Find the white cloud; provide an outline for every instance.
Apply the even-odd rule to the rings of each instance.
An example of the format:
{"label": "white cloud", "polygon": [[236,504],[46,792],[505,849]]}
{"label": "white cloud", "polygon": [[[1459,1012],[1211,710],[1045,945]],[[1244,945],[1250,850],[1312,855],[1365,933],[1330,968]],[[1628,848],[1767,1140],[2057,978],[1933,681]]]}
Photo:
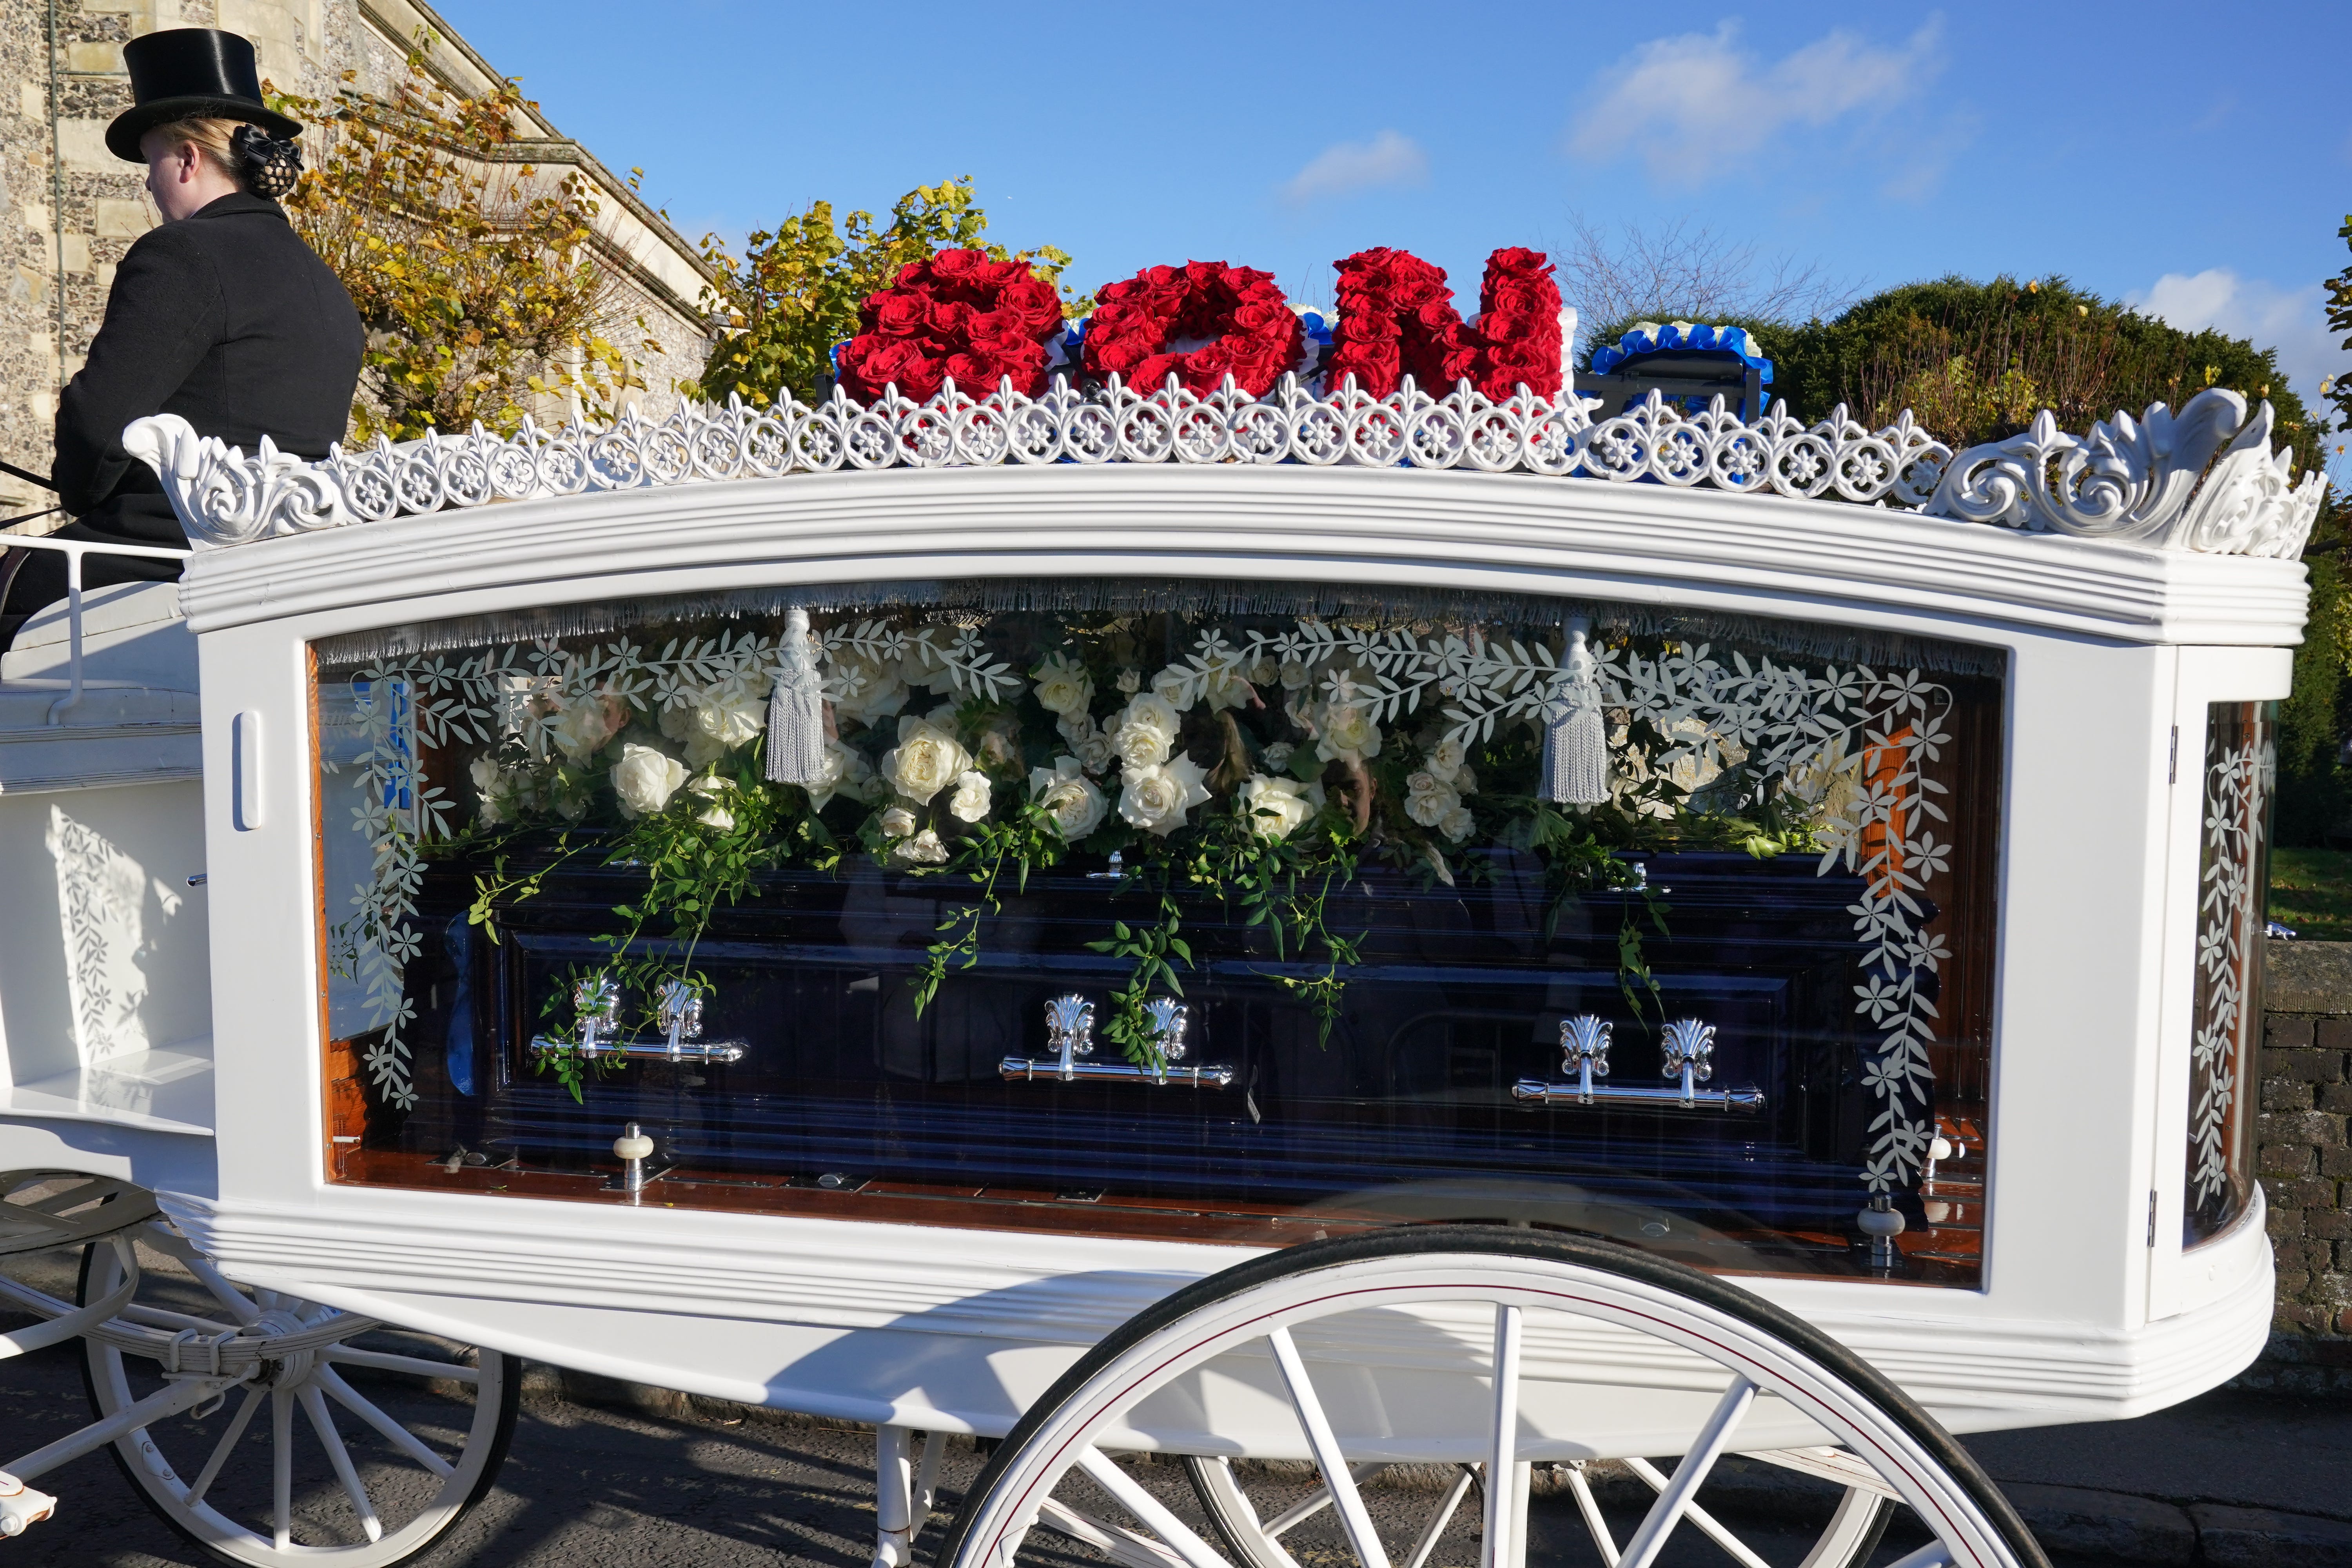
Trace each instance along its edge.
{"label": "white cloud", "polygon": [[2326,329],[2323,288],[2318,284],[2286,290],[2263,279],[2243,278],[2229,268],[2210,268],[2193,275],[2168,273],[2147,289],[2126,295],[2126,305],[2186,331],[2215,330],[2231,336],[2250,340],[2257,349],[2276,348],[2280,368],[2306,402],[2315,398],[2320,379],[2347,370],[2346,356]]}
{"label": "white cloud", "polygon": [[1322,151],[1281,188],[1286,201],[1295,206],[1377,187],[1416,185],[1426,182],[1429,170],[1427,155],[1414,140],[1392,130],[1382,130],[1368,142],[1339,142]]}
{"label": "white cloud", "polygon": [[1603,76],[1607,92],[1580,117],[1566,143],[1570,154],[1602,162],[1637,149],[1654,177],[1699,184],[1738,165],[1790,125],[1822,127],[1853,112],[1886,108],[1909,95],[1936,72],[1941,22],[1933,16],[1900,48],[1879,48],[1840,28],[1769,65],[1737,47],[1737,23],[1727,20],[1711,35],[1695,33],[1657,39],[1638,47]]}

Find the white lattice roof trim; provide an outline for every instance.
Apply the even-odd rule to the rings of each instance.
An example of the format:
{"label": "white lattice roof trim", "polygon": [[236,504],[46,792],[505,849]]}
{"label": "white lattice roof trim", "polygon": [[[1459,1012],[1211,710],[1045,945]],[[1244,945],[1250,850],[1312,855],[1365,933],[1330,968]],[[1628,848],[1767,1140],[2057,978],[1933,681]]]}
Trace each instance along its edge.
{"label": "white lattice roof trim", "polygon": [[2273,412],[2221,388],[2200,392],[2177,416],[2162,404],[2096,424],[2086,437],[2065,434],[2045,410],[2024,434],[1955,454],[1904,415],[1874,432],[1838,409],[1808,427],[1779,403],[1750,425],[1714,400],[1706,413],[1686,414],[1654,394],[1622,415],[1594,421],[1583,399],[1518,395],[1496,403],[1465,384],[1435,398],[1411,384],[1376,399],[1352,383],[1320,395],[1288,377],[1266,398],[1253,399],[1232,385],[1202,397],[1175,384],[1144,394],[1118,383],[1082,391],[1060,377],[1034,399],[1004,385],[977,400],[952,386],[921,405],[890,392],[868,406],[839,392],[814,407],[793,399],[765,409],[688,404],[657,423],[630,408],[610,426],[524,426],[510,439],[483,430],[376,446],[310,462],[278,451],[266,437],[251,458],[167,415],[139,420],[124,432],[126,448],[156,469],[191,540],[201,549],[489,503],[846,469],[1115,463],[1238,463],[1470,469],[1837,500],[2011,528],[2201,552],[2299,557],[2326,489],[2317,473],[2295,483],[2290,453],[2271,448]]}

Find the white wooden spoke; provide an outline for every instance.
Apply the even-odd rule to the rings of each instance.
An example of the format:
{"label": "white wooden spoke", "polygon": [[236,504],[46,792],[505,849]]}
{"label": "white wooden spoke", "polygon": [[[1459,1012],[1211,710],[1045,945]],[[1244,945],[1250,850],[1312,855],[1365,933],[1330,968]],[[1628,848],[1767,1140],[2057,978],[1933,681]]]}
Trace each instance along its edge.
{"label": "white wooden spoke", "polygon": [[353,1466],[320,1392],[314,1386],[305,1386],[298,1394],[340,1481],[358,1514],[362,1529],[371,1543],[380,1540],[383,1530],[368,1493]]}
{"label": "white wooden spoke", "polygon": [[[1332,1495],[1328,1486],[1319,1488],[1262,1527],[1263,1532],[1271,1538],[1284,1533],[1332,1504]],[[1390,1468],[1385,1462],[1369,1462],[1350,1467],[1350,1475],[1359,1487],[1370,1483]]]}
{"label": "white wooden spoke", "polygon": [[1079,1467],[1151,1531],[1190,1568],[1233,1568],[1224,1558],[1101,1450],[1088,1445],[1078,1458]]}
{"label": "white wooden spoke", "polygon": [[1933,1542],[1891,1564],[1887,1568],[1950,1568],[1953,1559],[1950,1548],[1941,1541]]}
{"label": "white wooden spoke", "polygon": [[1518,1307],[1499,1303],[1495,1310],[1493,1374],[1494,1415],[1485,1487],[1485,1525],[1481,1552],[1481,1568],[1514,1568],[1519,1557],[1511,1537],[1516,1510],[1515,1477],[1519,1369],[1523,1321]]}
{"label": "white wooden spoke", "polygon": [[1309,1446],[1331,1493],[1344,1530],[1362,1568],[1389,1568],[1388,1559],[1353,1477],[1288,1330],[1277,1327],[1266,1336]]}
{"label": "white wooden spoke", "polygon": [[1870,1466],[1847,1449],[1831,1447],[1817,1447],[1806,1448],[1757,1451],[1740,1456],[1823,1479],[1852,1489],[1859,1489],[1897,1502],[1902,1495]]}
{"label": "white wooden spoke", "polygon": [[[1699,1504],[1693,1502],[1685,1512],[1691,1522],[1747,1568],[1773,1568],[1770,1564],[1740,1542],[1738,1537]],[[1654,1491],[1663,1492],[1669,1479],[1646,1459],[1635,1458],[1625,1462]]]}
{"label": "white wooden spoke", "polygon": [[424,1358],[362,1350],[342,1342],[322,1347],[319,1353],[322,1359],[334,1363],[468,1384],[479,1383],[479,1368],[458,1363],[444,1363]]}
{"label": "white wooden spoke", "polygon": [[292,1395],[284,1390],[271,1391],[272,1406],[273,1474],[273,1542],[277,1551],[284,1552],[290,1544],[291,1526]]}
{"label": "white wooden spoke", "polygon": [[446,1479],[455,1468],[395,1420],[354,1389],[331,1366],[320,1365],[313,1373],[318,1385],[436,1479]]}
{"label": "white wooden spoke", "polygon": [[237,1410],[215,1447],[205,1466],[184,1494],[184,1500],[191,1508],[201,1502],[265,1397],[266,1391],[257,1388],[247,1388]]}
{"label": "white wooden spoke", "polygon": [[210,1263],[200,1258],[192,1256],[183,1261],[190,1271],[223,1306],[240,1326],[248,1326],[258,1321],[261,1310]]}
{"label": "white wooden spoke", "polygon": [[1751,1405],[1757,1392],[1756,1385],[1742,1376],[1734,1376],[1694,1443],[1654,1502],[1621,1558],[1618,1568],[1650,1568],[1730,1437],[1731,1432]]}
{"label": "white wooden spoke", "polygon": [[1455,1512],[1460,1502],[1474,1482],[1475,1474],[1468,1466],[1460,1467],[1454,1479],[1410,1554],[1404,1568],[1423,1568]]}
{"label": "white wooden spoke", "polygon": [[[1185,1560],[1161,1543],[1132,1531],[1097,1520],[1048,1496],[1039,1507],[1039,1522],[1095,1548],[1126,1568],[1185,1568]],[[1003,1561],[1009,1564],[1018,1556],[1019,1545],[1017,1539],[1004,1552]]]}
{"label": "white wooden spoke", "polygon": [[1569,1472],[1569,1485],[1580,1514],[1607,1568],[1618,1568],[1619,1551],[1580,1464],[1570,1466]]}

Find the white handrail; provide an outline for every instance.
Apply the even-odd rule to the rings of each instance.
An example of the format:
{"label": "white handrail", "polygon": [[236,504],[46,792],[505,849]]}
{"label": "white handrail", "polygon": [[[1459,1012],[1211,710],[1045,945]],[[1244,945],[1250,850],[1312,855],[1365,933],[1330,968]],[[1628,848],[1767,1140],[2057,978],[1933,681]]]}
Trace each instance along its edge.
{"label": "white handrail", "polygon": [[5,536],[5,547],[55,551],[67,555],[69,634],[69,679],[68,694],[51,705],[45,722],[49,726],[61,726],[63,713],[79,704],[84,692],[82,638],[82,559],[87,554],[115,555],[184,561],[189,552],[158,547],[62,540],[50,536]]}

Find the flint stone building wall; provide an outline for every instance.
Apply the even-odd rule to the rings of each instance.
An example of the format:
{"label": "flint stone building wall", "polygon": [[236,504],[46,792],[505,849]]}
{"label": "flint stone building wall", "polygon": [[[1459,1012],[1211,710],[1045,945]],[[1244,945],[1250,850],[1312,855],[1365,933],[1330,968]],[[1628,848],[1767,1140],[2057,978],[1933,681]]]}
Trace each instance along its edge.
{"label": "flint stone building wall", "polygon": [[2268,942],[2260,1110],[2257,1122],[2258,1172],[2267,1201],[2277,1272],[2277,1299],[2272,1343],[2263,1363],[2246,1380],[2312,1387],[2352,1387],[2352,942]]}
{"label": "flint stone building wall", "polygon": [[[49,470],[58,392],[80,363],[101,319],[117,263],[152,221],[139,167],[118,161],[103,147],[103,128],[131,100],[121,45],[150,31],[193,26],[220,26],[255,41],[264,79],[280,90],[331,99],[347,69],[365,90],[382,92],[401,76],[407,50],[423,31],[436,36],[429,66],[447,87],[476,95],[495,80],[496,72],[421,0],[55,0],[56,50],[48,47],[50,0],[0,0],[0,458],[41,474]],[[613,334],[643,364],[646,412],[665,415],[674,404],[676,382],[699,374],[707,340],[698,305],[705,274],[692,247],[585,150],[538,117],[519,127],[516,158],[558,173],[578,168],[598,191],[603,247],[632,297],[624,315],[641,315],[659,348],[642,355],[633,329]],[[0,474],[0,519],[49,505],[46,492]],[[22,527],[45,532],[65,521],[55,516]]]}

